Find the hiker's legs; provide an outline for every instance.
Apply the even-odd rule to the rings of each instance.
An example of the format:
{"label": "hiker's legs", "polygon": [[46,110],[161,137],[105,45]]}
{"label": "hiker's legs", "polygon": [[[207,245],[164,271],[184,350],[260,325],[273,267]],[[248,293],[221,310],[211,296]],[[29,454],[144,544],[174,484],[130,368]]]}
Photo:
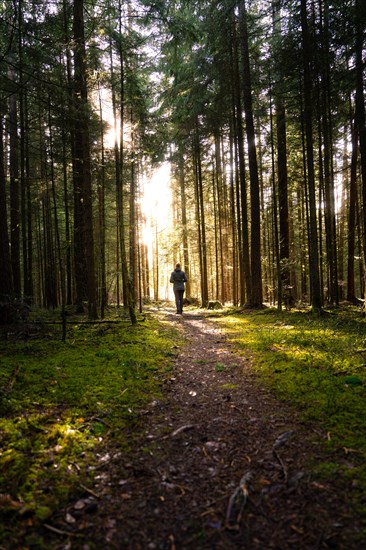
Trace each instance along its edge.
{"label": "hiker's legs", "polygon": [[177,313],[180,313],[180,305],[179,290],[174,289],[175,300]]}
{"label": "hiker's legs", "polygon": [[178,293],[179,293],[179,297],[178,299],[179,303],[179,307],[177,308],[179,313],[182,313],[183,311],[183,300],[184,290],[179,290]]}
{"label": "hiker's legs", "polygon": [[177,309],[177,313],[182,313],[183,309],[183,298],[184,290],[174,290],[176,307]]}

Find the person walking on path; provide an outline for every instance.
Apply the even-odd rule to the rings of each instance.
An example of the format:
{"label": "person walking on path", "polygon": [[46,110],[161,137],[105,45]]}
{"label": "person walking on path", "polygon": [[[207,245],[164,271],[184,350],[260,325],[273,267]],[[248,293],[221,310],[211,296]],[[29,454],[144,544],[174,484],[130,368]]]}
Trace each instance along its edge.
{"label": "person walking on path", "polygon": [[179,263],[177,263],[174,271],[171,273],[170,282],[173,283],[173,290],[175,295],[175,299],[177,310],[177,314],[183,314],[183,297],[185,290],[185,283],[187,282],[187,278]]}

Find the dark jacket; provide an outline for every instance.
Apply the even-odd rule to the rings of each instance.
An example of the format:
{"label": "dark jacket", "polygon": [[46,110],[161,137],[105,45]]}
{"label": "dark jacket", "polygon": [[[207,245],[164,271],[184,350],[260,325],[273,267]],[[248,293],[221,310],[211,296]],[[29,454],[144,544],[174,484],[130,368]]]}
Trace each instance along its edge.
{"label": "dark jacket", "polygon": [[170,278],[170,282],[173,283],[173,290],[183,290],[186,288],[185,287],[184,283],[187,282],[187,278],[184,272],[180,269],[175,269],[172,273]]}

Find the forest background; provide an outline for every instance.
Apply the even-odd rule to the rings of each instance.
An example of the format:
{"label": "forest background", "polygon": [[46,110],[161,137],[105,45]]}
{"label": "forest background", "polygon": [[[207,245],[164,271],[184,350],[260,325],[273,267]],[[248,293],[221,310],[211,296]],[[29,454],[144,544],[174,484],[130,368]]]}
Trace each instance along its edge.
{"label": "forest background", "polygon": [[279,1],[156,2],[15,0],[1,3],[0,259],[2,270],[0,287],[2,323],[25,313],[30,304],[47,308],[74,304],[80,312],[87,303],[89,318],[103,317],[107,303],[125,304],[134,323],[144,300],[167,298],[167,276],[175,261],[181,261],[189,279],[187,295],[207,306],[209,300],[258,307],[264,302],[280,306],[306,303],[316,310],[344,299],[355,302],[364,295],[366,165],[365,126],[365,4],[359,0]]}
{"label": "forest background", "polygon": [[[0,0],[0,310],[2,367],[0,372],[1,448],[0,505],[4,518],[0,540],[40,542],[32,527],[55,518],[68,501],[88,492],[95,466],[116,448],[125,452],[141,426],[139,412],[154,398],[158,399],[184,337],[153,310],[169,297],[169,274],[178,260],[188,276],[186,297],[192,305],[226,304],[229,308],[217,322],[255,362],[247,364],[307,421],[322,427],[330,453],[317,469],[323,474],[345,482],[350,521],[365,517],[365,320],[353,306],[363,305],[365,284],[366,208],[365,46],[366,4],[360,0],[224,0],[220,1]],[[226,370],[224,364],[214,366],[215,376]],[[62,315],[62,347],[59,326]]]}

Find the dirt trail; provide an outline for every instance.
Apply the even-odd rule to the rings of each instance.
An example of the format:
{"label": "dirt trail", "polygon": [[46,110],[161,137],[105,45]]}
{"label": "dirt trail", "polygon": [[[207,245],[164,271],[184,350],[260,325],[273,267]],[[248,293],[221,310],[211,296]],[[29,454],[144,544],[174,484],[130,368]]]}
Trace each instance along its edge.
{"label": "dirt trail", "polygon": [[216,325],[197,315],[187,313],[181,318],[166,310],[161,316],[182,328],[190,343],[181,349],[164,400],[152,403],[148,411],[143,411],[145,426],[138,449],[128,457],[111,451],[112,458],[98,474],[94,491],[101,496],[92,517],[84,515],[90,544],[80,544],[81,548],[151,549],[297,549],[339,548],[350,550],[361,546],[351,542],[350,536],[357,528],[351,512],[343,503],[340,490],[315,479],[306,465],[308,459],[315,459],[321,444],[321,435],[298,422],[293,410],[276,401],[265,389],[260,388],[249,368],[250,357],[238,356]]}

